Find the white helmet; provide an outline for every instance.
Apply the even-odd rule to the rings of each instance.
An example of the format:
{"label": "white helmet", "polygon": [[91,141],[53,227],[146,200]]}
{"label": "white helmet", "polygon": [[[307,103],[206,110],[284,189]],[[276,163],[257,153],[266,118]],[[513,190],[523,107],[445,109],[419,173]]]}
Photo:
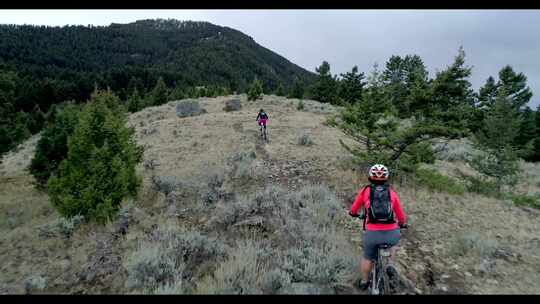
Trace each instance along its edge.
{"label": "white helmet", "polygon": [[388,180],[389,175],[389,171],[387,167],[381,164],[374,164],[369,170],[369,178],[373,180],[384,181]]}

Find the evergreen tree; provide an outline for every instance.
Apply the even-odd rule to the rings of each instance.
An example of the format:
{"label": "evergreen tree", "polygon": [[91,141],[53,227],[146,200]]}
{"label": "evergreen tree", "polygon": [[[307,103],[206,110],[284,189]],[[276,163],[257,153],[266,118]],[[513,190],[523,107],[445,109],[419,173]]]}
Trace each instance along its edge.
{"label": "evergreen tree", "polygon": [[468,79],[471,74],[471,67],[465,67],[465,52],[461,46],[459,51],[452,65],[437,74],[435,79],[430,84],[429,101],[421,110],[428,120],[433,119],[444,122],[451,128],[457,130],[461,130],[465,133],[469,127],[469,122],[473,121],[473,112],[475,101],[475,95],[471,87],[472,86]]}
{"label": "evergreen tree", "polygon": [[[384,78],[376,67],[368,79],[368,84],[361,102],[345,109],[341,114],[343,123],[339,126],[354,139],[361,147],[352,147],[341,141],[340,142],[354,157],[355,161],[362,166],[368,166],[376,162],[386,163],[398,176],[403,172],[414,172],[420,162],[429,162],[434,160],[433,153],[429,141],[435,138],[456,138],[463,135],[466,129],[460,121],[460,116],[452,117],[448,114],[459,110],[463,105],[457,98],[467,96],[469,92],[468,86],[462,82],[456,89],[450,82],[454,79],[460,81],[467,75],[462,68],[462,56],[458,56],[455,63],[438,74],[438,79],[432,82],[426,82],[416,79],[411,90],[414,119],[408,120],[406,124],[401,123],[396,119],[392,105],[386,97]],[[443,99],[438,95],[444,92],[451,93],[444,99],[450,103],[442,106]]]}
{"label": "evergreen tree", "polygon": [[289,94],[289,98],[303,99],[305,91],[303,81],[297,78],[295,78],[292,89],[291,90]]}
{"label": "evergreen tree", "polygon": [[255,78],[248,92],[248,100],[255,100],[261,98],[263,93],[263,90],[261,82],[256,78]]}
{"label": "evergreen tree", "polygon": [[127,103],[127,109],[128,111],[133,113],[143,109],[143,101],[136,87],[135,86],[131,94],[128,98]]}
{"label": "evergreen tree", "polygon": [[516,137],[514,145],[518,151],[518,155],[523,158],[527,160],[533,160],[534,156],[534,143],[537,133],[536,119],[534,111],[527,106],[520,115],[521,121],[518,134]]}
{"label": "evergreen tree", "polygon": [[166,85],[163,79],[163,77],[159,77],[154,88],[151,93],[152,103],[153,106],[158,106],[166,103],[167,101],[168,94],[168,90]]}
{"label": "evergreen tree", "polygon": [[491,107],[495,101],[498,84],[496,84],[494,78],[490,76],[486,81],[485,85],[484,86],[480,88],[478,98],[478,108],[482,109],[486,109]]}
{"label": "evergreen tree", "polygon": [[365,77],[364,73],[358,73],[358,67],[354,66],[351,71],[341,75],[342,79],[339,83],[339,96],[345,103],[352,104],[361,100],[365,84],[367,82],[363,81]]}
{"label": "evergreen tree", "polygon": [[502,186],[506,184],[510,185],[515,184],[518,167],[517,160],[517,152],[513,145],[515,140],[518,135],[520,123],[518,113],[506,91],[506,87],[502,86],[497,90],[497,97],[494,104],[489,110],[485,119],[483,128],[479,130],[475,135],[475,145],[486,154],[476,156],[469,162],[471,166],[484,175],[495,179],[498,190],[500,191]]}
{"label": "evergreen tree", "polygon": [[499,73],[499,81],[498,86],[503,86],[509,97],[512,103],[517,110],[521,110],[530,100],[532,96],[532,93],[530,89],[526,84],[527,78],[523,73],[516,74],[511,66],[504,66]]}
{"label": "evergreen tree", "polygon": [[45,129],[42,134],[40,139],[37,144],[35,154],[31,161],[29,169],[30,173],[35,177],[37,188],[45,188],[48,180],[51,175],[57,174],[59,163],[67,157],[68,149],[68,139],[73,133],[78,123],[80,107],[71,102],[60,108],[55,107],[54,110],[60,112],[54,115],[54,120]]}
{"label": "evergreen tree", "polygon": [[396,109],[399,117],[406,118],[410,116],[412,111],[410,102],[412,101],[410,97],[414,88],[422,87],[423,90],[427,85],[427,77],[428,73],[421,58],[417,55],[408,55],[403,58],[399,56],[393,56],[386,62],[386,68],[383,73],[383,79],[386,86],[386,94]]}
{"label": "evergreen tree", "polygon": [[530,160],[537,162],[540,161],[540,105],[539,105],[536,110],[535,116],[536,124],[536,137],[533,143],[533,152],[530,158]]}
{"label": "evergreen tree", "polygon": [[279,96],[285,96],[285,93],[282,83],[279,83],[279,84],[276,90],[276,95]]}
{"label": "evergreen tree", "polygon": [[126,114],[116,108],[111,109],[109,105],[120,102],[117,97],[107,92],[98,92],[92,96],[91,102],[86,105],[80,117],[79,123],[69,141],[67,158],[60,163],[58,175],[50,178],[48,184],[51,202],[63,216],[70,217],[79,214],[103,223],[111,219],[119,209],[122,199],[129,195],[134,196],[142,180],[136,176],[135,167],[142,159],[142,149],[136,145],[134,138],[134,129],[126,126],[127,118]]}
{"label": "evergreen tree", "polygon": [[324,61],[320,66],[316,68],[316,71],[319,75],[318,80],[316,81],[311,89],[311,98],[324,103],[330,103],[335,104],[337,101],[337,88],[338,88],[336,79],[331,75],[330,70],[330,66],[328,62]]}

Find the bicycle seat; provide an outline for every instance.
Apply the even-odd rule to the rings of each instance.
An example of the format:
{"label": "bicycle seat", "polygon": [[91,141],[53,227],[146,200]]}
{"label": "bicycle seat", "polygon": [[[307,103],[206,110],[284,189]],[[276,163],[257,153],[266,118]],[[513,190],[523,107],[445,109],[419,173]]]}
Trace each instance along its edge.
{"label": "bicycle seat", "polygon": [[387,249],[392,247],[392,245],[388,244],[380,244],[379,243],[378,248],[383,249]]}

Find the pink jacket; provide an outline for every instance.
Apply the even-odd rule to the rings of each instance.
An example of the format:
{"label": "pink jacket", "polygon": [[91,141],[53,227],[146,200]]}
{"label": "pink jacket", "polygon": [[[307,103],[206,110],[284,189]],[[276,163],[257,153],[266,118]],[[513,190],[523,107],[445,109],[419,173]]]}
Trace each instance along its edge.
{"label": "pink jacket", "polygon": [[[405,214],[402,209],[401,205],[400,200],[396,192],[390,187],[390,196],[392,203],[392,207],[395,215],[397,219],[397,223],[387,224],[375,223],[371,223],[367,222],[366,226],[366,230],[393,230],[399,228],[399,224],[403,224],[406,222],[406,218]],[[352,203],[351,212],[353,214],[357,214],[361,207],[365,205],[365,209],[369,208],[370,204],[370,195],[369,186],[363,188],[359,191],[353,204]]]}

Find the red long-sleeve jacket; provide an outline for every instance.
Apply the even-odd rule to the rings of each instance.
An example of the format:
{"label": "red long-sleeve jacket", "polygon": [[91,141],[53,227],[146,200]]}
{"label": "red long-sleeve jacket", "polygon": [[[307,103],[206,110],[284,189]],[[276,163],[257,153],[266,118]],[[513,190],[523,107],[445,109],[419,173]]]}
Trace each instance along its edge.
{"label": "red long-sleeve jacket", "polygon": [[[366,225],[366,230],[391,230],[398,229],[400,224],[406,224],[406,218],[405,214],[402,209],[401,205],[400,200],[396,192],[390,187],[390,197],[392,202],[392,206],[397,222],[392,224],[370,223],[368,219]],[[361,207],[364,206],[366,210],[370,205],[370,195],[369,186],[367,189],[365,188],[360,189],[353,204],[351,208],[351,214],[357,214]],[[362,191],[365,189],[366,191]]]}

